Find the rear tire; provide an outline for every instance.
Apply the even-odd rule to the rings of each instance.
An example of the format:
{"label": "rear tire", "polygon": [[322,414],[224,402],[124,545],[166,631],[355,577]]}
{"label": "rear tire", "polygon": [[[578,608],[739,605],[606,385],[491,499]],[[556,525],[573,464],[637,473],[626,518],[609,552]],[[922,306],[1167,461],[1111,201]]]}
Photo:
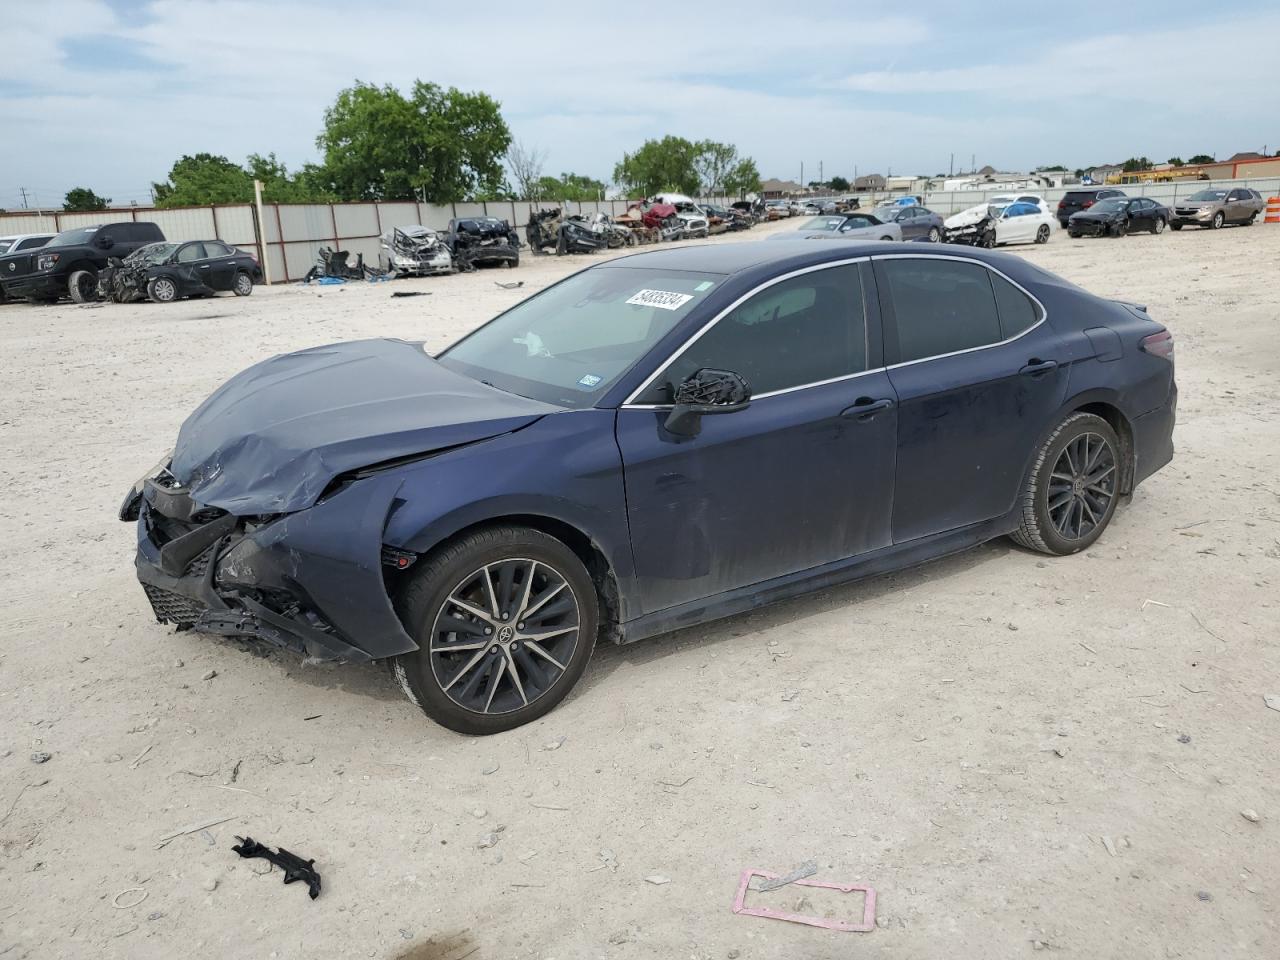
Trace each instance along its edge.
{"label": "rear tire", "polygon": [[1044,442],[1029,473],[1022,495],[1022,516],[1019,529],[1010,536],[1015,542],[1031,550],[1061,556],[1069,555],[1084,550],[1097,540],[1112,518],[1119,500],[1119,480],[1124,466],[1120,441],[1112,428],[1102,417],[1078,411],[1065,418]]}
{"label": "rear tire", "polygon": [[87,270],[76,270],[71,273],[68,279],[68,293],[73,301],[82,304],[97,301],[97,275],[95,271]]}
{"label": "rear tire", "polygon": [[253,292],[253,283],[252,278],[246,271],[241,271],[236,274],[233,284],[233,293],[237,296],[250,296]]}
{"label": "rear tire", "polygon": [[[499,733],[535,720],[553,709],[576,684],[592,654],[599,624],[599,603],[595,587],[583,563],[564,543],[536,529],[505,525],[479,530],[436,552],[419,568],[396,601],[405,628],[420,646],[417,651],[393,659],[392,671],[407,696],[434,721],[461,734],[479,735]],[[558,632],[542,641],[534,637]]]}
{"label": "rear tire", "polygon": [[1180,231],[1184,225],[1176,221],[1169,224],[1171,229],[1175,231]]}
{"label": "rear tire", "polygon": [[1163,233],[1166,225],[1166,220],[1162,217],[1157,217],[1151,229],[1152,233],[1157,235]]}

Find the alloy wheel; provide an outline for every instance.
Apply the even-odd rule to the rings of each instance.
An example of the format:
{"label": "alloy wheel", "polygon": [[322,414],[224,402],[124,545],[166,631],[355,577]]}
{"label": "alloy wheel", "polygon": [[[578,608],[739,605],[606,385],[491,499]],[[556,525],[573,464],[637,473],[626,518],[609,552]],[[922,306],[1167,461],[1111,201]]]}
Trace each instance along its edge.
{"label": "alloy wheel", "polygon": [[252,291],[253,281],[246,273],[240,273],[236,275],[234,292],[242,296],[249,295]]}
{"label": "alloy wheel", "polygon": [[434,622],[428,651],[434,678],[443,692],[458,706],[477,714],[500,714],[522,709],[546,694],[564,673],[579,642],[581,620],[578,599],[564,575],[546,562],[514,557],[490,563],[464,577],[449,593]]}
{"label": "alloy wheel", "polygon": [[163,277],[152,281],[151,295],[153,299],[162,302],[169,302],[175,300],[177,293],[176,286],[173,281]]}
{"label": "alloy wheel", "polygon": [[1059,536],[1069,541],[1080,540],[1089,535],[1105,518],[1116,493],[1117,466],[1115,452],[1108,439],[1094,433],[1084,433],[1067,444],[1055,463],[1049,479],[1047,507],[1050,519]]}

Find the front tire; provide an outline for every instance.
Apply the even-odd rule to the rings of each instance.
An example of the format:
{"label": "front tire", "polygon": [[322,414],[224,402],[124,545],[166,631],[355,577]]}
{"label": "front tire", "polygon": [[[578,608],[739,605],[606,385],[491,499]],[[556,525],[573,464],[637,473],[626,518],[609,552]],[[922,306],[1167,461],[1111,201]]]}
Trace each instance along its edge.
{"label": "front tire", "polygon": [[1111,229],[1112,236],[1116,238],[1121,238],[1127,235],[1128,229],[1128,224],[1125,220],[1115,223]]}
{"label": "front tire", "polygon": [[1184,225],[1179,222],[1171,222],[1170,225],[1171,229],[1175,231],[1180,231]]}
{"label": "front tire", "polygon": [[1106,421],[1091,413],[1074,413],[1063,420],[1043,444],[1031,469],[1022,495],[1022,515],[1020,528],[1010,536],[1016,543],[1031,550],[1060,556],[1069,555],[1084,550],[1097,540],[1112,518],[1119,499],[1123,451],[1116,433]]}
{"label": "front tire", "polygon": [[1042,224],[1037,230],[1034,243],[1043,245],[1043,244],[1047,243],[1050,237],[1050,227],[1046,224]]}
{"label": "front tire", "polygon": [[90,270],[76,270],[69,275],[68,282],[68,294],[74,302],[82,304],[93,302],[97,300],[97,273]]}
{"label": "front tire", "polygon": [[150,300],[160,303],[169,303],[178,300],[178,290],[176,282],[168,277],[161,276],[153,278],[147,284],[147,295]]}
{"label": "front tire", "polygon": [[941,234],[939,229],[935,226],[929,228],[928,237],[928,242],[933,243],[937,243],[941,241]]}
{"label": "front tire", "polygon": [[1218,211],[1214,216],[1211,222],[1210,229],[1217,230],[1222,228],[1225,222],[1225,216],[1222,211]]}
{"label": "front tire", "polygon": [[396,603],[407,630],[420,649],[394,659],[391,669],[408,697],[437,723],[462,734],[481,735],[503,732],[532,721],[552,710],[578,681],[591,655],[599,624],[599,602],[593,582],[581,560],[565,544],[543,532],[526,527],[496,526],[471,533],[434,554],[415,574]]}

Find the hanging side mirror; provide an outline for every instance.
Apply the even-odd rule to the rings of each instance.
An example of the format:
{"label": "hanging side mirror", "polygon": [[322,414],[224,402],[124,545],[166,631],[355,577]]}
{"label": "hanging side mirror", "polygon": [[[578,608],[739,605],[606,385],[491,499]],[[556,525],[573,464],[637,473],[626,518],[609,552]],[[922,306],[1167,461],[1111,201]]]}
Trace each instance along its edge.
{"label": "hanging side mirror", "polygon": [[693,437],[700,433],[701,416],[730,413],[745,409],[749,406],[751,393],[748,383],[741,375],[730,371],[703,368],[696,371],[676,388],[673,407],[663,424],[667,431],[678,436]]}

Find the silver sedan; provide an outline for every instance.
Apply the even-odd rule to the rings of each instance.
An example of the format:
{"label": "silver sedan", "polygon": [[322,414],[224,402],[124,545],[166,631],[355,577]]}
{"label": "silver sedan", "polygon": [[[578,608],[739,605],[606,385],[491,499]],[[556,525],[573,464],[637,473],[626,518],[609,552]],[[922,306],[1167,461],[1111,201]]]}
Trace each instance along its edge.
{"label": "silver sedan", "polygon": [[793,231],[773,235],[768,239],[821,239],[852,238],[867,240],[901,241],[903,237],[901,226],[896,223],[884,222],[872,214],[857,212],[848,214],[826,215],[811,218]]}

